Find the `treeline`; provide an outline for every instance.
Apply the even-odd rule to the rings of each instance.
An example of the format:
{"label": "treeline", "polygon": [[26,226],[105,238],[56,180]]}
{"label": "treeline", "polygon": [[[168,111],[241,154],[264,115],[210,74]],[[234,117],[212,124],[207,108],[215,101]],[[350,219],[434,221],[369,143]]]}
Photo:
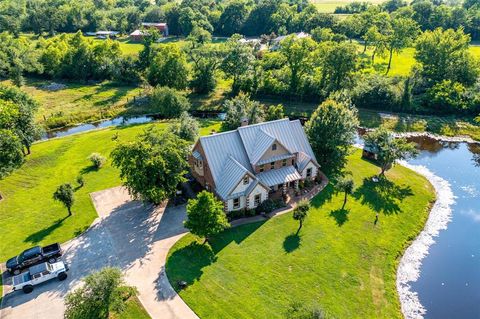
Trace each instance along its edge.
{"label": "treeline", "polygon": [[389,0],[379,5],[372,5],[365,2],[355,2],[336,9],[335,13],[347,13],[355,15],[346,19],[340,19],[334,15],[321,13],[307,0],[225,0],[221,1],[199,0],[178,1],[168,0],[156,0],[154,3],[148,0],[87,0],[79,2],[72,0],[0,0],[0,31],[9,31],[17,36],[22,32],[33,32],[37,34],[67,32],[106,30],[114,30],[124,33],[128,33],[139,27],[142,21],[149,22],[164,21],[168,23],[170,34],[188,36],[195,26],[202,28],[215,35],[229,36],[238,33],[249,36],[257,36],[274,33],[279,36],[301,31],[308,32],[318,27],[329,28],[335,32],[350,37],[363,37],[368,30],[369,20],[373,14],[392,13],[399,16],[412,18],[422,30],[433,30],[439,27],[457,29],[461,27],[474,40],[480,39],[480,5],[477,0],[464,0],[461,5],[450,5],[451,1],[437,0],[415,0],[408,4],[403,0]]}
{"label": "treeline", "polygon": [[8,32],[0,33],[0,77],[9,78],[18,86],[23,85],[23,78],[25,74],[40,76],[52,79],[57,78],[81,81],[96,80],[117,80],[122,82],[135,83],[141,81],[137,69],[137,58],[122,55],[118,41],[107,40],[103,41],[94,41],[85,37],[79,32],[75,34],[64,34],[46,39],[41,38],[37,41],[33,42],[25,38],[16,38]]}

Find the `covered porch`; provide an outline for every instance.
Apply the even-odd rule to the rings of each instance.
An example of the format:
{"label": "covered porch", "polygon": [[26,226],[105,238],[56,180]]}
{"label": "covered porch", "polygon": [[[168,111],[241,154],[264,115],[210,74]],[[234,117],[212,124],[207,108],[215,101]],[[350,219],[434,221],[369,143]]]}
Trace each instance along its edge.
{"label": "covered porch", "polygon": [[285,197],[289,195],[294,195],[299,189],[299,183],[302,177],[298,172],[293,166],[288,166],[278,169],[272,170],[258,174],[257,176],[262,182],[270,187],[269,198],[276,199],[280,199]]}

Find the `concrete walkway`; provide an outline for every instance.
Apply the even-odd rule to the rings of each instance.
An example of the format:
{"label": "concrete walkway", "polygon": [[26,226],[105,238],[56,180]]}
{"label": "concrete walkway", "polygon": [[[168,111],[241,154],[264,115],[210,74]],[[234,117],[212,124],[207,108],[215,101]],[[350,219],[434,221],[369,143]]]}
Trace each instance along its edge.
{"label": "concrete walkway", "polygon": [[92,199],[99,215],[87,232],[63,245],[65,253],[63,259],[70,265],[69,277],[65,282],[52,281],[37,287],[32,294],[25,295],[21,292],[11,292],[11,278],[5,278],[4,287],[6,296],[3,302],[3,308],[0,314],[2,319],[44,319],[62,319],[64,312],[64,298],[67,293],[79,285],[85,276],[106,266],[120,267],[125,273],[127,283],[138,288],[140,300],[153,319],[183,319],[198,318],[175,292],[169,283],[165,273],[165,263],[168,252],[172,245],[186,233],[182,223],[185,217],[185,206],[168,208],[147,206],[137,201],[132,201],[127,191],[122,186],[91,194]]}

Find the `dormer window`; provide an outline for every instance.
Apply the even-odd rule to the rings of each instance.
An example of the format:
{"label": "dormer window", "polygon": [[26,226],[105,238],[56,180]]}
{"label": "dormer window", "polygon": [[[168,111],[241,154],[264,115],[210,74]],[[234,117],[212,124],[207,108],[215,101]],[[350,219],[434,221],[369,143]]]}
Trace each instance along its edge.
{"label": "dormer window", "polygon": [[264,172],[264,165],[262,165],[264,164],[260,165],[259,170],[260,172]]}
{"label": "dormer window", "polygon": [[278,150],[277,149],[277,144],[275,143],[273,144],[272,145],[272,151]]}
{"label": "dormer window", "polygon": [[249,183],[249,177],[247,176],[245,176],[243,180],[243,184],[246,185]]}
{"label": "dormer window", "polygon": [[275,162],[271,162],[270,165],[271,165],[270,169],[273,169],[271,170],[275,169]]}
{"label": "dormer window", "polygon": [[282,166],[286,166],[287,165],[287,161],[285,158],[282,162]]}

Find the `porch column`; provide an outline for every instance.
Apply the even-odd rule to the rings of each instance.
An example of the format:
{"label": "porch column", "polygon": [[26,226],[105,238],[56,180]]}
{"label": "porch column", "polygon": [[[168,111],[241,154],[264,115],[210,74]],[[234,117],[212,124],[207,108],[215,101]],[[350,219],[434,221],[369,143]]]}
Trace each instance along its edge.
{"label": "porch column", "polygon": [[295,183],[295,190],[298,191],[299,189],[299,180],[296,180]]}
{"label": "porch column", "polygon": [[282,191],[282,195],[286,195],[287,193],[287,183],[283,183]]}

